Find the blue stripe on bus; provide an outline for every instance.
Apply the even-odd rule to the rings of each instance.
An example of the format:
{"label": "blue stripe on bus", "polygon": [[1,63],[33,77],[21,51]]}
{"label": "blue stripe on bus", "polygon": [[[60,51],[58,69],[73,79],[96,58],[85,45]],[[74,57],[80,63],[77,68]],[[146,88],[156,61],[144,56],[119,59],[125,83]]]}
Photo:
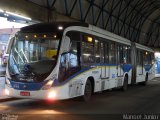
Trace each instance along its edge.
{"label": "blue stripe on bus", "polygon": [[132,65],[130,64],[124,64],[120,67],[122,67],[123,72],[128,72],[132,69]]}
{"label": "blue stripe on bus", "polygon": [[[98,64],[99,65],[91,65],[95,67],[89,67],[81,70],[76,73],[68,78],[64,81],[63,82],[59,82],[59,80],[57,79],[55,80],[53,86],[58,86],[63,85],[74,78],[75,77],[81,74],[94,68],[100,66],[107,66],[105,67],[110,66],[115,67],[118,65],[114,64],[100,64],[102,65]],[[121,67],[124,73],[125,72],[129,72],[132,68],[133,66],[130,64],[123,64]]]}
{"label": "blue stripe on bus", "polygon": [[90,67],[88,68],[86,68],[79,71],[65,80],[66,81],[61,82],[60,83],[58,79],[54,80],[54,82],[53,86],[57,86],[62,85],[66,83],[75,77],[83,73],[84,72],[85,72],[93,68],[92,66],[92,68]]}
{"label": "blue stripe on bus", "polygon": [[[34,91],[39,90],[49,81],[46,81],[38,83],[32,83],[34,82],[26,83],[13,81],[9,81],[11,82],[11,86],[15,89],[20,90],[27,90]],[[118,65],[114,64],[95,64],[97,65],[93,65],[90,67],[85,68],[79,71],[65,80],[66,81],[61,82],[60,83],[58,79],[55,80],[53,86],[58,86],[63,85],[77,76],[85,72],[100,66],[100,67],[103,66],[107,66],[105,67],[110,66],[115,67]],[[128,64],[123,65],[121,66],[124,72],[128,72],[132,69],[132,65]]]}
{"label": "blue stripe on bus", "polygon": [[147,72],[151,69],[152,65],[147,64],[149,65],[144,65],[145,72],[146,70]]}
{"label": "blue stripe on bus", "polygon": [[10,80],[11,84],[11,85],[14,89],[19,90],[27,90],[34,91],[39,90],[45,85],[47,81],[46,81],[39,83],[34,83],[32,82],[28,83],[24,82],[26,83],[21,82],[11,81]]}

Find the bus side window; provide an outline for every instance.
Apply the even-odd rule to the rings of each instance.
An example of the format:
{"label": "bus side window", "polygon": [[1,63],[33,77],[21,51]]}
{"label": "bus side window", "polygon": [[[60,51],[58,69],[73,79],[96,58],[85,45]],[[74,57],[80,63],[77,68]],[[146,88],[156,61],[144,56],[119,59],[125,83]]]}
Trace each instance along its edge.
{"label": "bus side window", "polygon": [[137,64],[140,66],[142,66],[142,56],[143,58],[142,50],[141,52],[138,48],[137,53],[137,57],[138,55],[137,60]]}
{"label": "bus side window", "polygon": [[144,61],[144,65],[147,65],[149,61],[148,57],[149,58],[148,52],[146,51],[144,51],[143,55]]}
{"label": "bus side window", "polygon": [[122,44],[118,44],[117,47],[118,48],[117,53],[118,53],[117,56],[117,60],[119,65],[122,64],[123,64],[123,45]]}
{"label": "bus side window", "polygon": [[127,63],[130,64],[131,64],[131,47],[128,46],[127,53]]}
{"label": "bus side window", "polygon": [[109,61],[109,47],[108,42],[105,42],[105,48],[104,46],[105,56],[105,63],[107,63],[108,65]]}
{"label": "bus side window", "polygon": [[151,64],[153,65],[155,61],[154,53],[151,53]]}
{"label": "bus side window", "polygon": [[141,66],[143,67],[144,61],[143,62],[144,58],[143,56],[144,52],[145,51],[140,51],[140,61],[139,61]]}
{"label": "bus side window", "polygon": [[[108,42],[104,39],[100,38],[96,37],[94,44],[94,48],[95,58],[95,63],[103,63],[101,64],[107,63],[108,65],[109,61],[109,57],[108,52],[109,54],[108,49]],[[104,40],[105,42],[102,41]]]}
{"label": "bus side window", "polygon": [[95,40],[94,48],[95,52],[95,61],[96,63],[100,63],[101,59],[100,51],[101,53],[100,49],[101,50],[100,46],[100,42],[96,39]]}
{"label": "bus side window", "polygon": [[68,68],[69,66],[68,71],[68,75],[70,76],[74,74],[78,71],[80,70],[80,65],[79,56],[79,52],[78,47],[80,43],[78,42],[72,41],[71,45],[71,49],[69,53],[69,63]]}
{"label": "bus side window", "polygon": [[117,63],[116,52],[116,46],[115,42],[110,42],[109,52],[110,50],[109,63],[112,64],[116,64]]}
{"label": "bus side window", "polygon": [[83,61],[82,65],[83,67],[87,67],[94,64],[95,62],[94,47],[94,40],[92,36],[85,34],[83,36],[83,40],[81,45],[82,47],[82,63]]}
{"label": "bus side window", "polygon": [[127,58],[128,54],[127,53],[128,49],[127,51],[128,48],[125,44],[123,47],[123,63],[126,64],[128,59],[127,60],[128,56]]}
{"label": "bus side window", "polygon": [[59,77],[59,82],[63,82],[67,77],[66,76],[68,68],[67,64],[68,62],[68,54],[63,54],[61,55],[60,64],[59,72],[59,76],[58,79]]}
{"label": "bus side window", "polygon": [[80,37],[78,37],[79,32],[78,34],[78,32],[71,31],[67,33],[67,35],[71,40],[70,51],[69,51],[66,53],[62,54],[60,62],[59,78],[60,83],[61,82],[63,82],[64,81],[71,76],[80,70],[80,57],[79,59],[80,53],[80,45],[79,47],[80,42],[78,41],[80,41]]}
{"label": "bus side window", "polygon": [[139,65],[139,58],[140,60],[139,50],[137,48],[136,55],[137,55],[136,60],[137,65]]}
{"label": "bus side window", "polygon": [[105,57],[104,59],[105,54],[104,47],[104,43],[102,41],[100,45],[101,55],[101,63],[104,63]]}
{"label": "bus side window", "polygon": [[75,53],[70,52],[68,53],[64,53],[61,57],[60,64],[59,77],[59,81],[62,82],[64,81],[71,76],[76,73],[79,69],[80,68],[78,63],[77,54]]}

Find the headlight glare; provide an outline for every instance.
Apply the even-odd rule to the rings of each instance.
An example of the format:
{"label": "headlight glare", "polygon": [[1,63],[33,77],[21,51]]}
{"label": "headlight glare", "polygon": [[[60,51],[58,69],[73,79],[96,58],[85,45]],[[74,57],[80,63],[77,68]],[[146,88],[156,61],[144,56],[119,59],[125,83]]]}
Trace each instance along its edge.
{"label": "headlight glare", "polygon": [[11,83],[9,79],[7,77],[5,81],[6,85],[11,86]]}
{"label": "headlight glare", "polygon": [[42,88],[42,90],[45,90],[50,89],[53,84],[53,80],[51,80],[47,82]]}

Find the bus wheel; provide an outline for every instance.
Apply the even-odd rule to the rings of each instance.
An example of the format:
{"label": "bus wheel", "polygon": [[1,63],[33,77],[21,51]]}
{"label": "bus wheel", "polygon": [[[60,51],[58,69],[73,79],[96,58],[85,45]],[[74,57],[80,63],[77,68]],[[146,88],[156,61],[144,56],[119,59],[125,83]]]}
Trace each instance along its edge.
{"label": "bus wheel", "polygon": [[128,78],[129,77],[125,76],[122,88],[122,91],[126,91],[128,86]]}
{"label": "bus wheel", "polygon": [[92,91],[92,85],[90,80],[88,79],[86,83],[83,97],[83,101],[87,101],[86,102],[90,100],[91,99]]}

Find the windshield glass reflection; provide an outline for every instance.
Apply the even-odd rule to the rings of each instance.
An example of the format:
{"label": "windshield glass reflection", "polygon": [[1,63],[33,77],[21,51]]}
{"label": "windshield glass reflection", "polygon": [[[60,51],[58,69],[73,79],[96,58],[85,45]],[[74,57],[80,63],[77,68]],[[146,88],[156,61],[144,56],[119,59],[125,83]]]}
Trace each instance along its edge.
{"label": "windshield glass reflection", "polygon": [[20,33],[16,38],[12,47],[10,56],[9,57],[9,63],[8,63],[10,71],[10,74],[13,78],[16,77],[15,79],[22,81],[22,80],[25,81],[25,80],[29,81],[33,81],[38,82],[44,80],[44,79],[51,71],[54,66],[55,66],[58,52],[58,48],[60,41],[60,36],[59,38],[56,34],[50,33],[52,34],[38,34],[34,33],[30,34]]}

